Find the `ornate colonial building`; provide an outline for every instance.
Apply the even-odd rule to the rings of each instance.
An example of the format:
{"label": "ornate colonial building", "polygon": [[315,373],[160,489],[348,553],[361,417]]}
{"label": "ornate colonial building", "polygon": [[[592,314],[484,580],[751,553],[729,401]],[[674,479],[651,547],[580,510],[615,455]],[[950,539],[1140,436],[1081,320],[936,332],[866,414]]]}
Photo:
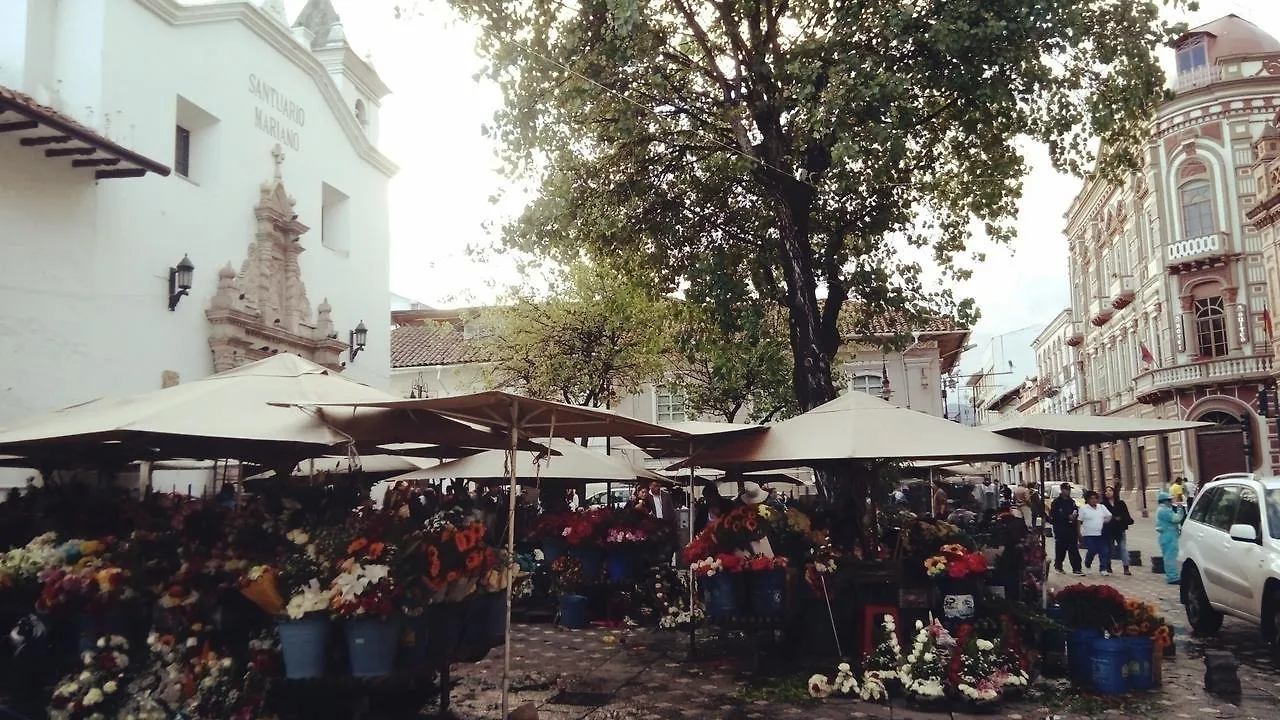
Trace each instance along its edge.
{"label": "ornate colonial building", "polygon": [[1172,98],[1157,110],[1143,168],[1116,186],[1091,177],[1067,214],[1072,289],[1071,318],[1063,343],[1074,348],[1081,400],[1070,412],[1203,420],[1214,425],[1200,431],[1092,448],[1075,458],[1075,473],[1090,485],[1115,482],[1146,497],[1170,477],[1185,474],[1203,480],[1225,472],[1247,470],[1267,471],[1280,464],[1274,432],[1259,416],[1259,388],[1272,377],[1272,352],[1262,323],[1267,297],[1262,238],[1248,215],[1256,203],[1255,149],[1280,105],[1280,42],[1249,22],[1231,15],[1188,31],[1173,44],[1178,59]]}
{"label": "ornate colonial building", "polygon": [[176,0],[8,0],[0,3],[0,277],[0,423],[96,397],[153,390],[280,352],[293,352],[377,386],[390,386],[389,333],[385,320],[388,279],[387,186],[397,167],[377,149],[379,103],[389,91],[371,65],[352,51],[329,0],[310,0],[298,18],[285,18],[282,0],[183,2]]}
{"label": "ornate colonial building", "polygon": [[1065,414],[1078,405],[1081,397],[1075,347],[1071,342],[1075,329],[1072,322],[1072,310],[1066,309],[1059,313],[1031,343],[1036,359],[1037,374],[1035,384],[1036,403],[1034,412],[1052,414]]}

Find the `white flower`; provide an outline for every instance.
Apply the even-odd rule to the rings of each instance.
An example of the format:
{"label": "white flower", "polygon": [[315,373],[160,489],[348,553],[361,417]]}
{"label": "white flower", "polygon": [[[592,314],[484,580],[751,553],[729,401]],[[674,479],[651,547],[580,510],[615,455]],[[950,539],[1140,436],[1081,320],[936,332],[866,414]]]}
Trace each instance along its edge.
{"label": "white flower", "polygon": [[99,688],[92,688],[86,694],[83,700],[83,704],[86,706],[92,706],[104,701],[104,694]]}
{"label": "white flower", "polygon": [[933,662],[935,659],[935,655],[932,653],[925,653],[923,656],[923,662]]}
{"label": "white flower", "polygon": [[103,649],[107,647],[107,639],[104,637],[102,637],[97,640],[96,645],[98,648]]}
{"label": "white flower", "polygon": [[187,638],[186,645],[188,648],[192,648],[197,647],[198,643],[197,639],[195,637]]}
{"label": "white flower", "polygon": [[870,675],[863,680],[859,696],[864,701],[875,701],[882,700],[887,698],[887,691],[879,677]]}
{"label": "white flower", "polygon": [[924,623],[920,620],[916,620],[915,624],[915,628],[918,630],[923,630],[924,628]]}
{"label": "white flower", "polygon": [[811,697],[818,698],[825,698],[831,695],[832,688],[827,677],[820,674],[815,674],[808,680],[808,687]]}
{"label": "white flower", "polygon": [[851,673],[851,666],[847,663],[842,662],[837,666],[837,670],[841,673]]}
{"label": "white flower", "polygon": [[329,590],[320,588],[318,579],[312,579],[309,584],[303,587],[289,599],[286,609],[288,616],[292,619],[300,619],[310,613],[323,611],[329,607],[332,594]]}
{"label": "white flower", "polygon": [[979,639],[976,641],[976,645],[979,650],[985,651],[989,651],[993,649],[994,645],[990,641],[983,639]]}
{"label": "white flower", "polygon": [[116,681],[110,680],[103,684],[103,691],[107,694],[112,694],[116,692],[118,688]]}

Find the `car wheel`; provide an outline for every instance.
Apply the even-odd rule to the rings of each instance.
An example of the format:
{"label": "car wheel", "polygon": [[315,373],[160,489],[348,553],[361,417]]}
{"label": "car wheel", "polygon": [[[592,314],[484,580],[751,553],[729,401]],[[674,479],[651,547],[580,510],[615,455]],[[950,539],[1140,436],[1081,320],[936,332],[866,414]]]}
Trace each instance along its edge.
{"label": "car wheel", "polygon": [[1193,567],[1187,567],[1183,573],[1182,577],[1184,601],[1188,622],[1193,630],[1198,634],[1211,634],[1216,632],[1221,628],[1224,618],[1223,614],[1213,609],[1210,603],[1197,569]]}
{"label": "car wheel", "polygon": [[1280,659],[1280,594],[1271,589],[1266,595],[1264,602],[1262,631],[1264,639],[1269,644],[1274,655]]}

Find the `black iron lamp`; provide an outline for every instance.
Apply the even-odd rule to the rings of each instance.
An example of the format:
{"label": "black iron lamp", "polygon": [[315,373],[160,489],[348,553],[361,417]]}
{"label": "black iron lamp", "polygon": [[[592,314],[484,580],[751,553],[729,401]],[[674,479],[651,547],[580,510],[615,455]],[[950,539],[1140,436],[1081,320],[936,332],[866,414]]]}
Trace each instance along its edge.
{"label": "black iron lamp", "polygon": [[349,359],[353,362],[359,352],[365,348],[367,339],[367,329],[361,320],[357,325],[355,329],[349,332]]}
{"label": "black iron lamp", "polygon": [[194,266],[185,253],[184,256],[176,266],[169,269],[169,292],[168,307],[170,311],[174,311],[181,298],[189,294],[192,284]]}

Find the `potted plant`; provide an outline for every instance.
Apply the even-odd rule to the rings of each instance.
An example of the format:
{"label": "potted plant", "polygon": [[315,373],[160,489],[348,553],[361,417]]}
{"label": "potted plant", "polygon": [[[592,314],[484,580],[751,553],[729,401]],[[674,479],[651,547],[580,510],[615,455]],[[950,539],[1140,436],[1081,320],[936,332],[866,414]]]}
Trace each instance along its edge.
{"label": "potted plant", "polygon": [[922,709],[931,709],[946,703],[946,692],[951,654],[955,649],[955,640],[941,623],[936,620],[926,626],[917,621],[917,630],[912,647],[900,672],[900,677],[907,700]]}
{"label": "potted plant", "polygon": [[552,566],[554,591],[558,597],[558,607],[561,626],[570,629],[580,629],[586,627],[586,597],[580,594],[584,583],[582,561],[571,555],[565,555],[555,561]]}
{"label": "potted plant", "polygon": [[972,626],[965,626],[956,639],[956,646],[949,659],[949,686],[954,697],[977,710],[983,710],[997,703],[1003,694],[1004,686],[1002,679],[1002,660],[1000,651],[992,641],[978,637],[972,630]]}

